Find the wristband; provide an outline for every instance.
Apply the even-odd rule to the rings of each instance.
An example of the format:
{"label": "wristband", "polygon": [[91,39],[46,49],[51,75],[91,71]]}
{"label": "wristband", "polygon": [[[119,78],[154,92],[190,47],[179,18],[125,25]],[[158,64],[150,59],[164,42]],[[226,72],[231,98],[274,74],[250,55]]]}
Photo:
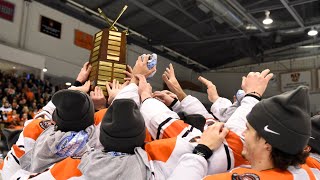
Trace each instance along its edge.
{"label": "wristband", "polygon": [[257,96],[258,95],[250,94],[251,93],[247,94],[246,93],[245,97],[249,96],[254,98],[258,100],[259,101],[261,101],[261,97]]}
{"label": "wristband", "polygon": [[262,97],[262,95],[255,91],[251,92],[247,94],[256,94],[260,97]]}
{"label": "wristband", "polygon": [[178,101],[177,97],[176,99],[175,97],[174,100],[168,107],[172,110],[172,108]]}
{"label": "wristband", "polygon": [[79,81],[76,80],[73,85],[77,87],[84,85]]}
{"label": "wristband", "polygon": [[151,97],[147,97],[149,98],[144,99],[141,104],[143,103],[148,99],[153,98]]}
{"label": "wristband", "polygon": [[194,148],[193,153],[194,154],[196,154],[201,156],[205,158],[206,159],[210,158],[213,153],[211,149],[205,145],[201,144],[199,144]]}

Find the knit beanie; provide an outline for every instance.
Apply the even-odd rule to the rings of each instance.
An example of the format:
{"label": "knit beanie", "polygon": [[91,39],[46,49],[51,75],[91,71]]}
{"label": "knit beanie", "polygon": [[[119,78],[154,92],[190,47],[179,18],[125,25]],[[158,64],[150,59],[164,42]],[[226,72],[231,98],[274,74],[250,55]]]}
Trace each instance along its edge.
{"label": "knit beanie", "polygon": [[308,90],[307,86],[301,86],[296,89],[261,101],[253,107],[252,111],[247,115],[248,122],[257,132],[261,136],[272,146],[286,153],[293,155],[297,154],[303,151],[307,144],[309,140],[311,133],[310,110],[310,106]]}
{"label": "knit beanie", "polygon": [[178,112],[178,114],[180,118],[180,120],[181,120],[185,121],[183,122],[190,125],[196,128],[202,132],[204,131],[204,127],[206,123],[206,120],[204,116],[200,114],[187,114],[186,112],[182,111],[183,112]]}
{"label": "knit beanie", "polygon": [[102,120],[100,128],[100,141],[103,146],[105,151],[111,151],[134,154],[134,147],[143,147],[146,134],[146,129],[144,120],[142,115],[138,107],[135,102],[131,99],[116,99],[109,108]]}
{"label": "knit beanie", "polygon": [[309,143],[309,147],[310,145],[312,149],[313,150],[318,154],[320,154],[320,115],[316,115],[311,118],[311,124],[312,128],[311,132],[311,136],[308,145]]}
{"label": "knit beanie", "polygon": [[52,98],[52,102],[56,107],[52,115],[52,119],[56,122],[56,130],[60,130],[63,132],[74,131],[78,131],[85,130],[89,126],[94,124],[94,106],[92,101],[90,97],[85,93],[81,91],[64,89],[66,90],[61,90],[55,93]]}

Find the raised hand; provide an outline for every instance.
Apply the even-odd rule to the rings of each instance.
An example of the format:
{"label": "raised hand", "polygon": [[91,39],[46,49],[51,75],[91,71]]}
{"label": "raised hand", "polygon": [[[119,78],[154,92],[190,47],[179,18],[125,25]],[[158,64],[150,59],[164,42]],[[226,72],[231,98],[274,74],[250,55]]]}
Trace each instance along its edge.
{"label": "raised hand", "polygon": [[165,90],[160,91],[170,96],[171,98],[176,99],[174,98],[178,99],[177,95],[171,92],[172,91]]}
{"label": "raised hand", "polygon": [[242,78],[242,84],[241,86],[242,88],[245,92],[247,94],[249,93],[254,94],[261,97],[265,91],[267,87],[268,83],[273,76],[273,74],[268,72],[270,72],[270,70],[268,69],[266,69],[261,72],[262,73],[256,72],[250,72],[247,76]]}
{"label": "raised hand", "polygon": [[179,97],[177,98],[181,101],[187,96],[184,92],[180,85],[175,76],[173,65],[170,62],[169,67],[168,69],[167,67],[162,77],[162,78],[170,90],[171,91]]}
{"label": "raised hand", "polygon": [[[166,106],[170,106],[174,100],[174,97],[171,96],[165,92],[161,91],[155,91],[152,96],[153,97],[164,103]],[[168,92],[172,93],[169,91],[168,91]]]}
{"label": "raised hand", "polygon": [[110,105],[116,96],[120,91],[122,89],[129,84],[129,81],[127,81],[121,85],[118,80],[114,79],[112,83],[107,83],[106,88],[107,88],[108,96],[109,96],[108,99],[108,104]]}
{"label": "raised hand", "polygon": [[86,62],[83,66],[78,75],[76,79],[78,81],[82,83],[85,83],[83,82],[87,81],[88,78],[91,71],[92,67],[89,63],[90,62]]}
{"label": "raised hand", "polygon": [[95,109],[95,110],[99,110],[105,108],[106,108],[106,101],[107,101],[103,93],[102,89],[98,86],[96,86],[94,90],[90,92],[90,96],[93,102]]}
{"label": "raised hand", "polygon": [[219,98],[219,97],[216,87],[212,82],[201,76],[199,76],[198,80],[202,83],[207,87],[207,92],[209,101],[213,103]]}
{"label": "raised hand", "polygon": [[140,55],[138,58],[138,60],[137,60],[135,65],[132,70],[133,75],[135,75],[140,74],[146,77],[146,78],[154,72],[156,71],[156,66],[155,66],[151,69],[149,70],[147,66],[148,60],[148,59],[150,55],[145,55],[143,59],[142,60]]}
{"label": "raised hand", "polygon": [[142,103],[145,99],[152,97],[152,86],[148,83],[147,82],[145,76],[139,74],[137,75],[136,76],[136,77],[139,81],[138,88],[138,92]]}

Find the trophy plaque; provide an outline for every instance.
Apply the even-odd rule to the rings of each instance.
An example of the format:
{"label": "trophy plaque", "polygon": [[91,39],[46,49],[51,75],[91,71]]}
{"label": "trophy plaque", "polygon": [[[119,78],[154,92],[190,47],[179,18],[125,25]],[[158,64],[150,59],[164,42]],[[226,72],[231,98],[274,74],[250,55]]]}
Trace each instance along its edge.
{"label": "trophy plaque", "polygon": [[92,67],[89,78],[91,82],[91,90],[94,90],[94,86],[98,86],[102,89],[105,96],[108,96],[106,86],[108,82],[112,82],[116,78],[121,84],[124,83],[124,78],[127,76],[123,73],[126,69],[126,38],[127,32],[118,32],[118,29],[114,26],[116,22],[128,6],[125,6],[115,21],[111,24],[101,10],[99,9],[100,14],[105,18],[109,25],[112,25],[108,28],[103,29],[94,35],[94,45],[90,55],[90,59],[89,61]]}

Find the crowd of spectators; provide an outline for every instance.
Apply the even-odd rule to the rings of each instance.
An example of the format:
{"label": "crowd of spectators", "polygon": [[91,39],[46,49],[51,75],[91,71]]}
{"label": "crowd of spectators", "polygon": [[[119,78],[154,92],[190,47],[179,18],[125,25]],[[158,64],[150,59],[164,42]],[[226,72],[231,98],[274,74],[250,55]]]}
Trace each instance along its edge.
{"label": "crowd of spectators", "polygon": [[49,102],[52,95],[55,90],[52,84],[47,80],[41,80],[40,78],[36,78],[34,74],[30,74],[24,73],[22,75],[18,75],[12,72],[0,72],[0,118],[1,128],[5,127],[10,128],[16,128],[23,127],[24,122],[29,119],[32,119],[35,114],[45,105]]}

